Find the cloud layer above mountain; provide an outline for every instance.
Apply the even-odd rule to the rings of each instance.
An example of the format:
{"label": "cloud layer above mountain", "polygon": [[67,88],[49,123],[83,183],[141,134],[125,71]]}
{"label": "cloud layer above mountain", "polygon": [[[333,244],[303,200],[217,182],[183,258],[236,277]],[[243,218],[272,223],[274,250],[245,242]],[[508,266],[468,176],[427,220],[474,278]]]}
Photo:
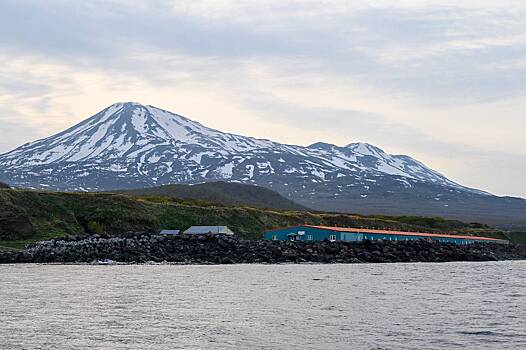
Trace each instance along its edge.
{"label": "cloud layer above mountain", "polygon": [[59,131],[117,101],[135,100],[172,110],[220,130],[273,139],[284,143],[305,144],[321,141],[343,144],[361,140],[378,145],[387,151],[409,154],[463,184],[501,194],[526,196],[522,183],[526,168],[526,119],[523,115],[526,98],[525,86],[522,82],[526,68],[526,4],[522,1],[346,1],[126,1],[122,0],[79,2],[62,0],[58,1],[4,0],[0,5],[0,153],[21,144]]}

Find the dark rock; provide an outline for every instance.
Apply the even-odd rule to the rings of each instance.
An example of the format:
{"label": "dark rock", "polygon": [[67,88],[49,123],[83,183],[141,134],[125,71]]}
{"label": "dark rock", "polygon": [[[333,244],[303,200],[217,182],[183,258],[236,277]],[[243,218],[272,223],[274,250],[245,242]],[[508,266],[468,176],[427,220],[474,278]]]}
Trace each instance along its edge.
{"label": "dark rock", "polygon": [[508,259],[526,259],[526,245],[475,244],[464,246],[423,241],[405,241],[401,242],[381,241],[347,242],[318,242],[306,243],[302,242],[250,241],[232,237],[208,235],[167,237],[140,232],[121,236],[112,236],[108,234],[79,237],[72,236],[40,242],[21,252],[0,252],[0,263],[31,262],[90,262],[100,260],[109,260],[132,263],[157,262],[169,262],[201,264],[209,264],[309,262],[326,263],[431,262],[462,261],[490,261]]}

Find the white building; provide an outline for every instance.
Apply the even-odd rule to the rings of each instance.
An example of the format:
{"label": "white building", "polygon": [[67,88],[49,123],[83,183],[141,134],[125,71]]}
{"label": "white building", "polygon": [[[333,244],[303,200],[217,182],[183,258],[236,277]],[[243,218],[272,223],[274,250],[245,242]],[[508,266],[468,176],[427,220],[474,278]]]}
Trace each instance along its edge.
{"label": "white building", "polygon": [[180,230],[163,230],[159,233],[162,235],[167,235],[169,236],[176,235],[180,234]]}
{"label": "white building", "polygon": [[184,232],[184,234],[192,234],[196,235],[205,234],[213,234],[230,235],[234,235],[234,232],[230,230],[227,226],[193,226]]}

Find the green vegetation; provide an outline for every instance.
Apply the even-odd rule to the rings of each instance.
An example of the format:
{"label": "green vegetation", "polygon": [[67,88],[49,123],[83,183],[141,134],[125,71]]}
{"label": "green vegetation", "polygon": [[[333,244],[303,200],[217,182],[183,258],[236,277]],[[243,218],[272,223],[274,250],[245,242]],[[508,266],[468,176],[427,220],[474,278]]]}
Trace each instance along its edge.
{"label": "green vegetation", "polygon": [[87,225],[87,231],[88,233],[97,234],[102,234],[106,232],[104,225],[101,224],[95,221],[89,221]]}
{"label": "green vegetation", "polygon": [[467,230],[471,229],[480,230],[489,229],[491,228],[487,225],[479,223],[465,223],[461,221],[457,220],[450,220],[439,217],[406,216],[390,216],[374,215],[373,217],[380,219],[387,220],[394,220],[403,223],[418,226],[431,228],[432,229],[449,231],[454,230]]}
{"label": "green vegetation", "polygon": [[504,235],[506,238],[507,239],[515,243],[521,243],[526,244],[526,232],[506,232]]}
{"label": "green vegetation", "polygon": [[263,231],[273,228],[304,224],[325,225],[330,226],[384,228],[419,231],[436,231],[475,234],[503,238],[504,233],[486,228],[476,228],[469,224],[435,218],[401,217],[368,217],[346,214],[283,210],[261,209],[243,206],[223,206],[203,202],[179,200],[167,197],[157,196],[136,197],[120,194],[96,193],[63,193],[8,189],[0,189],[0,247],[23,248],[26,244],[45,239],[68,235],[82,235],[88,233],[100,233],[123,234],[130,232],[145,231],[154,232],[163,229],[185,229],[193,225],[227,225],[242,237],[252,239],[260,238]]}
{"label": "green vegetation", "polygon": [[193,185],[183,185],[179,184],[133,190],[121,191],[122,194],[139,195],[157,197],[167,197],[185,200],[194,200],[201,204],[205,202],[226,205],[242,205],[260,208],[307,210],[307,208],[296,203],[269,189],[254,185],[235,183],[231,183],[219,181]]}

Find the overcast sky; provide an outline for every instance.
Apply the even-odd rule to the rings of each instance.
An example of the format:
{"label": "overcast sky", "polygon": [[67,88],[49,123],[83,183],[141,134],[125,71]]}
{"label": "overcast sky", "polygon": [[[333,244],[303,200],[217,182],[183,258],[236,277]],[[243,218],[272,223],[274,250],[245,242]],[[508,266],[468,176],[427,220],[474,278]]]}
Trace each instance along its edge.
{"label": "overcast sky", "polygon": [[459,183],[503,195],[526,196],[526,1],[500,0],[295,1],[157,0],[70,1],[64,0],[1,0],[0,8],[0,152],[5,152],[24,143],[56,133],[117,101],[135,101],[160,107],[183,115],[219,130],[300,145],[323,141],[341,145],[361,141],[379,146],[387,152],[410,155]]}

